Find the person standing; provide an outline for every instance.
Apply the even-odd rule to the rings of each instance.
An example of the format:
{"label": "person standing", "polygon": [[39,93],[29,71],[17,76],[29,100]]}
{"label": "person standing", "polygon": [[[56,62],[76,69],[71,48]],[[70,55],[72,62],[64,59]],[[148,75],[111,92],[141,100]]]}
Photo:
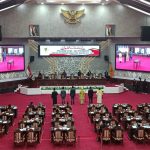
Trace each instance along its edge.
{"label": "person standing", "polygon": [[133,55],[133,53],[131,49],[129,52],[129,59],[131,62]]}
{"label": "person standing", "polygon": [[124,55],[124,62],[126,63],[127,52],[125,52]]}
{"label": "person standing", "polygon": [[74,87],[73,85],[72,88],[70,90],[71,103],[72,104],[74,104],[74,100],[76,92],[75,88]]}
{"label": "person standing", "polygon": [[88,91],[89,104],[92,104],[93,102],[93,95],[94,93],[92,87],[90,87]]}
{"label": "person standing", "polygon": [[148,84],[145,78],[142,84],[142,91],[143,93],[147,93],[148,91]]}
{"label": "person standing", "polygon": [[119,55],[119,61],[121,64],[122,60],[122,53],[120,51],[118,55]]}
{"label": "person standing", "polygon": [[97,97],[97,103],[102,103],[103,91],[99,88],[96,93]]}
{"label": "person standing", "polygon": [[85,96],[85,91],[83,89],[82,87],[79,93],[80,104],[84,104]]}
{"label": "person standing", "polygon": [[136,84],[137,84],[135,79],[134,78],[132,85],[132,90],[135,91],[136,91]]}
{"label": "person standing", "polygon": [[57,104],[57,94],[58,96],[57,90],[56,92],[54,87],[51,97],[52,96],[53,101],[53,105],[56,104]]}
{"label": "person standing", "polygon": [[65,104],[66,94],[66,89],[65,91],[64,87],[62,87],[61,93],[60,93],[62,101],[62,104]]}
{"label": "person standing", "polygon": [[2,53],[3,61],[4,63],[6,60],[6,51],[5,49]]}

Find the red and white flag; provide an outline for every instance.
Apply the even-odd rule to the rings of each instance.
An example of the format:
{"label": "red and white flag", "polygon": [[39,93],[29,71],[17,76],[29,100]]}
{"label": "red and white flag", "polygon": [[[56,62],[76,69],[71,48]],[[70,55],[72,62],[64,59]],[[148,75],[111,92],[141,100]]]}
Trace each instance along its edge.
{"label": "red and white flag", "polygon": [[29,63],[27,67],[26,73],[28,77],[28,78],[32,78],[32,73]]}

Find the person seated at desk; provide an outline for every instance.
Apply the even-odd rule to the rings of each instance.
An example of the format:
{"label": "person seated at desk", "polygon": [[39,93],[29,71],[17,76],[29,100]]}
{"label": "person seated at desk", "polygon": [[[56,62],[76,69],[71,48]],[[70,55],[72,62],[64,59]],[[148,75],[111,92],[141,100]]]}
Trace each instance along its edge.
{"label": "person seated at desk", "polygon": [[91,73],[90,69],[86,75],[89,77],[90,77],[92,73]]}
{"label": "person seated at desk", "polygon": [[105,73],[105,77],[108,81],[110,78],[108,71],[105,71],[104,75]]}
{"label": "person seated at desk", "polygon": [[31,102],[30,103],[27,107],[27,111],[29,107],[30,108],[31,108],[34,112],[35,108],[34,104],[35,103]]}
{"label": "person seated at desk", "polygon": [[82,74],[80,69],[78,72],[78,77],[81,78],[81,74]]}
{"label": "person seated at desk", "polygon": [[38,79],[42,79],[42,74],[39,70]]}
{"label": "person seated at desk", "polygon": [[61,76],[61,78],[67,78],[67,73],[64,71],[66,70],[64,70]]}

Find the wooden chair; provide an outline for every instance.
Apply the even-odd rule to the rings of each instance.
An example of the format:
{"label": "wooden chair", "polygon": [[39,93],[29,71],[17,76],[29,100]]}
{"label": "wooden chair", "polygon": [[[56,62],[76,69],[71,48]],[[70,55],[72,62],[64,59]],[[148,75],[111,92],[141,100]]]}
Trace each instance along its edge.
{"label": "wooden chair", "polygon": [[58,129],[54,131],[53,134],[52,138],[54,138],[52,140],[54,144],[59,144],[63,143],[64,139],[63,138],[63,134],[61,130]]}
{"label": "wooden chair", "polygon": [[147,129],[145,132],[145,141],[148,143],[150,143],[150,129]]}
{"label": "wooden chair", "polygon": [[26,136],[28,137],[26,137],[27,143],[28,145],[32,145],[38,143],[38,139],[39,139],[38,135],[33,129],[29,129],[29,131],[28,131]]}
{"label": "wooden chair", "polygon": [[68,128],[71,128],[73,126],[73,122],[70,120],[68,120],[67,123],[66,123]]}
{"label": "wooden chair", "polygon": [[133,135],[133,140],[137,142],[142,142],[140,143],[144,142],[145,138],[145,129],[142,127],[138,127],[134,134]]}
{"label": "wooden chair", "polygon": [[25,136],[21,131],[17,130],[14,132],[14,144],[18,146],[20,145],[24,145],[25,143]]}
{"label": "wooden chair", "polygon": [[65,134],[65,140],[67,144],[75,144],[76,142],[76,131],[71,129]]}
{"label": "wooden chair", "polygon": [[114,128],[114,132],[112,132],[112,141],[114,141],[116,143],[123,143],[123,131],[120,127],[115,129]]}
{"label": "wooden chair", "polygon": [[105,143],[108,142],[106,143],[111,142],[111,133],[109,128],[104,128],[102,131],[101,141],[104,143]]}
{"label": "wooden chair", "polygon": [[1,124],[0,125],[0,135],[6,134],[5,133],[5,125]]}

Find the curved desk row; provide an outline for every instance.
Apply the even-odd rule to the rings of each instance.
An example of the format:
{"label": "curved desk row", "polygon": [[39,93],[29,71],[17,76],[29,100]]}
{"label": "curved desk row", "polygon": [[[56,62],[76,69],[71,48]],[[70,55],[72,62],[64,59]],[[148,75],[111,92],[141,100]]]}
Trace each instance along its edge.
{"label": "curved desk row", "polygon": [[[54,87],[58,93],[60,93],[62,86],[42,86],[38,88],[36,88],[20,87],[20,92],[21,94],[30,95],[34,95],[47,94],[51,94],[53,90]],[[93,89],[95,93],[99,87],[101,89],[105,92],[103,93],[120,93],[124,92],[124,85],[118,85],[110,87],[102,86],[103,85],[97,86],[97,85],[95,86],[91,86]],[[90,86],[75,86],[76,88],[76,93],[79,93],[81,87],[84,88],[84,89],[87,94]],[[66,92],[68,95],[70,92],[70,90],[71,86],[65,86]]]}

